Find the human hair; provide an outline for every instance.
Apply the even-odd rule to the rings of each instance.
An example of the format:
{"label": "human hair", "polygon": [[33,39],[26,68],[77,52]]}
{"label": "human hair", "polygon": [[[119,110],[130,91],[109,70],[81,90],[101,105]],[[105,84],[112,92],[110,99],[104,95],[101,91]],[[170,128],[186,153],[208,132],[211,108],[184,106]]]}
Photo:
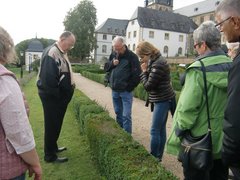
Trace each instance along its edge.
{"label": "human hair", "polygon": [[221,46],[221,35],[219,30],[215,27],[215,23],[211,21],[205,21],[193,32],[193,36],[194,42],[198,43],[205,42],[207,46],[210,50],[214,50],[220,48]]}
{"label": "human hair", "polygon": [[0,25],[0,63],[3,64],[12,62],[14,62],[12,61],[16,59],[16,54],[13,40],[12,39],[8,32],[3,28]]}
{"label": "human hair", "polygon": [[223,17],[226,18],[228,17],[226,16],[240,16],[240,1],[238,0],[224,0],[222,1],[221,1],[217,7],[215,12],[217,13],[215,14],[219,13],[223,14]]}
{"label": "human hair", "polygon": [[60,39],[65,39],[69,37],[70,36],[74,36],[75,37],[73,33],[69,31],[67,31],[63,32],[60,36]]}
{"label": "human hair", "polygon": [[113,39],[112,43],[113,47],[116,43],[122,43],[120,44],[125,45],[125,38],[121,36],[117,36]]}
{"label": "human hair", "polygon": [[160,50],[158,49],[152,44],[146,41],[142,41],[137,45],[136,52],[138,56],[145,55],[150,55],[150,58],[154,60],[158,57],[159,57],[160,53]]}

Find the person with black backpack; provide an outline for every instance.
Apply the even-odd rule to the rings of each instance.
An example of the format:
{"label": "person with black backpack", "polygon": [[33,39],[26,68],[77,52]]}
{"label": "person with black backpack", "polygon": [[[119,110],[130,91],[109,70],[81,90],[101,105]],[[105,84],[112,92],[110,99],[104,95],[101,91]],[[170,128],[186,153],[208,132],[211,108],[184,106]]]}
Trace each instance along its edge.
{"label": "person with black backpack", "polygon": [[133,98],[133,94],[132,92],[137,85],[139,84],[140,80],[140,75],[141,71],[139,59],[138,59],[137,55],[128,49],[125,43],[125,39],[121,36],[116,36],[112,42],[113,47],[113,51],[110,56],[108,63],[105,64],[105,70],[109,75],[109,85],[112,90],[112,94],[113,104],[116,116],[116,120],[119,125],[126,131],[131,134],[132,132],[132,120],[131,115]]}

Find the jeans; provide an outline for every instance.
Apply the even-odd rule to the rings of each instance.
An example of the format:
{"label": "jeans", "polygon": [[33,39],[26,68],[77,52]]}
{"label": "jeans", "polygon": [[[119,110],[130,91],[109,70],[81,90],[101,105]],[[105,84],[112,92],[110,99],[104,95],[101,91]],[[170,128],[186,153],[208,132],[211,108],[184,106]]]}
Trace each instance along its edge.
{"label": "jeans", "polygon": [[25,173],[12,179],[10,180],[25,180]]}
{"label": "jeans", "polygon": [[168,116],[168,112],[170,107],[170,102],[168,101],[162,101],[164,102],[160,102],[154,103],[154,107],[152,120],[151,135],[151,143],[150,147],[151,151],[151,154],[160,160],[162,159],[163,154],[166,141],[166,124]]}
{"label": "jeans", "polygon": [[125,92],[120,92],[112,91],[112,96],[114,109],[116,116],[116,120],[119,125],[127,132],[131,134],[132,132],[132,121],[131,114],[132,108],[133,96],[132,92],[124,91]]}
{"label": "jeans", "polygon": [[221,159],[218,159],[213,161],[213,166],[210,170],[206,171],[202,171],[195,169],[191,168],[187,169],[183,167],[184,176],[185,176],[184,180],[228,180],[228,167],[223,164]]}

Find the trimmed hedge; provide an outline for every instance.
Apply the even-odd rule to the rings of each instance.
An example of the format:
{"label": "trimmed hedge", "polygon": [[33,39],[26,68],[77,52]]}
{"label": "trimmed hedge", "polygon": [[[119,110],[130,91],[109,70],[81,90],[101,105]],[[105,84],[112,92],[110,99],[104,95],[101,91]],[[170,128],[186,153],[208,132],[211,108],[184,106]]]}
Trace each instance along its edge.
{"label": "trimmed hedge", "polygon": [[76,89],[74,99],[73,97],[76,118],[77,118],[82,130],[83,134],[87,135],[89,141],[90,147],[93,157],[97,164],[102,175],[108,179],[112,179],[135,180],[140,179],[147,180],[151,179],[162,180],[174,180],[179,179],[168,171],[151,155],[147,151],[144,146],[135,141],[130,135],[117,125],[116,121],[110,117],[108,113],[100,106],[98,106],[96,102],[92,101],[84,95],[77,90]]}

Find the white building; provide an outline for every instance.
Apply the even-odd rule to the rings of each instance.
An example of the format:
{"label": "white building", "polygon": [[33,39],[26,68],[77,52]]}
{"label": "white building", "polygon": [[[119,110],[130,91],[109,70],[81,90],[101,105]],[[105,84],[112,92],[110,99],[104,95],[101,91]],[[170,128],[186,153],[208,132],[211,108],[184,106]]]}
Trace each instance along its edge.
{"label": "white building", "polygon": [[138,7],[129,21],[126,32],[127,32],[126,39],[128,48],[135,52],[136,45],[141,41],[148,41],[153,44],[159,49],[163,56],[167,57],[184,56],[190,52],[188,48],[190,45],[189,36],[197,26],[192,20],[185,16],[178,14],[173,13],[169,11],[161,11],[149,8]]}
{"label": "white building", "polygon": [[126,33],[126,29],[128,22],[128,20],[124,20],[114,19],[108,18],[106,21],[95,30],[95,35],[97,43],[97,46],[94,52],[95,62],[100,62],[102,59],[107,58],[108,58],[111,53],[112,49],[112,41],[115,36],[118,35],[125,37]]}
{"label": "white building", "polygon": [[31,71],[32,69],[31,65],[35,60],[39,60],[41,58],[43,50],[43,46],[41,42],[39,40],[35,39],[33,39],[33,40],[29,42],[27,50],[25,52],[25,66],[27,71]]}
{"label": "white building", "polygon": [[193,31],[197,26],[191,19],[184,15],[176,14],[172,12],[173,0],[145,0],[145,7],[138,7],[133,14],[130,20],[126,20],[110,19],[106,20],[103,24],[96,29],[95,34],[97,43],[97,47],[94,52],[94,58],[97,63],[102,59],[108,58],[111,52],[112,48],[112,40],[116,35],[120,35],[126,37],[126,42],[129,49],[135,52],[135,48],[139,42],[144,40],[152,43],[159,48],[163,56],[167,57],[184,56],[193,50],[192,48],[193,44],[191,36]]}

